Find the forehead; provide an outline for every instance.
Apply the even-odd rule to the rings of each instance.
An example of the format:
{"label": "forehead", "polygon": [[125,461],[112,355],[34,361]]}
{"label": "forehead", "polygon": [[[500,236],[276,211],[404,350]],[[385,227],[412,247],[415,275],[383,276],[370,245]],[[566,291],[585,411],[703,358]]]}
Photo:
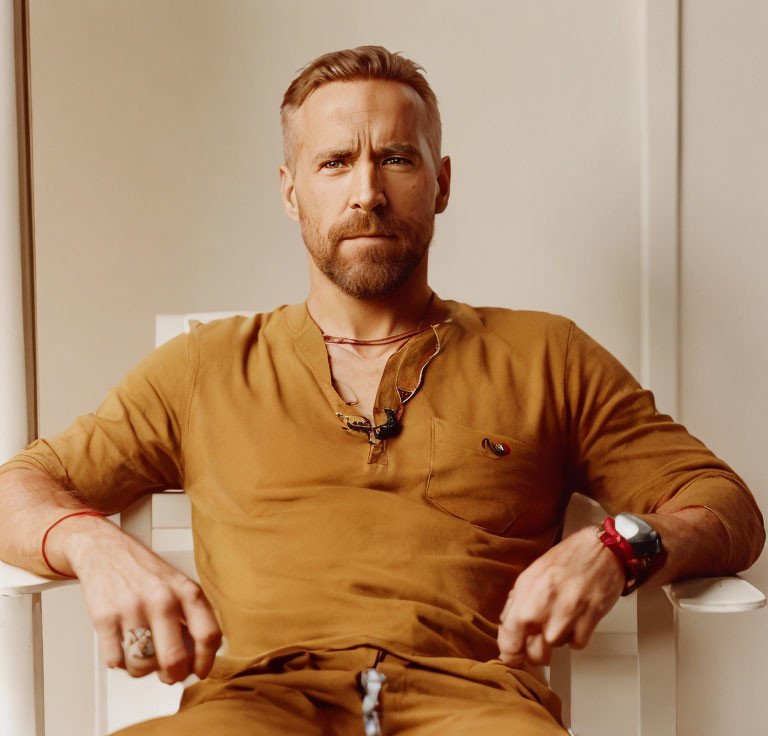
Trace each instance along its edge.
{"label": "forehead", "polygon": [[426,122],[426,104],[410,86],[397,82],[381,80],[364,80],[366,81],[334,82],[324,84],[313,92],[299,109],[295,122],[300,144],[311,149],[336,144],[356,138],[363,132],[375,140],[406,140],[418,144],[425,140]]}

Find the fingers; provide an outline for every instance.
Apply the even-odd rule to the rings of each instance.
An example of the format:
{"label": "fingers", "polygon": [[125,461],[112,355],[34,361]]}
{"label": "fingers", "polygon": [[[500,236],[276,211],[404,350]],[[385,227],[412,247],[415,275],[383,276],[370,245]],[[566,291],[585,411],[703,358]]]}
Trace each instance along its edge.
{"label": "fingers", "polygon": [[566,587],[554,593],[548,588],[537,587],[525,588],[519,592],[511,591],[501,615],[498,640],[501,661],[511,666],[519,666],[525,662],[535,665],[546,665],[550,663],[553,647],[568,644],[576,650],[586,646],[600,617],[599,613],[590,607],[589,602],[572,589]]}
{"label": "fingers", "polygon": [[133,616],[124,623],[122,645],[124,656],[124,668],[133,677],[144,677],[158,668],[153,639],[148,623],[144,617]]}
{"label": "fingers", "polygon": [[547,642],[543,634],[529,635],[526,639],[526,651],[525,655],[528,662],[535,665],[548,665],[551,659],[552,645]]}
{"label": "fingers", "polygon": [[157,669],[157,661],[155,656],[140,656],[142,651],[147,652],[147,648],[141,642],[131,645],[137,638],[136,632],[149,628],[146,618],[138,608],[134,608],[122,618],[117,613],[106,613],[94,619],[94,626],[97,633],[100,657],[108,667],[125,669],[132,677],[142,677]]}
{"label": "fingers", "polygon": [[122,630],[120,619],[117,615],[104,615],[94,620],[94,627],[96,631],[98,640],[99,654],[102,661],[110,668],[125,668],[124,655],[122,644]]}
{"label": "fingers", "polygon": [[[510,666],[519,667],[525,662],[536,665],[546,665],[550,661],[553,645],[549,642],[541,631],[532,631],[535,625],[532,623],[514,633],[510,633],[504,626],[500,627],[498,640],[500,651],[500,658],[502,662]],[[528,632],[521,635],[519,631]]]}
{"label": "fingers", "polygon": [[[139,677],[156,670],[160,680],[167,683],[183,681],[192,671],[202,679],[208,675],[221,642],[222,635],[213,612],[200,587],[153,552],[129,536],[122,533],[113,540],[113,555],[92,555],[80,568],[79,575],[86,608],[98,634],[100,656],[109,667],[125,667],[132,676]],[[154,651],[151,656],[135,647],[123,648],[123,638],[133,630],[143,628],[151,630]]]}
{"label": "fingers", "polygon": [[180,592],[179,598],[183,613],[185,624],[194,646],[192,669],[197,676],[202,679],[208,675],[213,664],[216,652],[221,644],[222,634],[217,621],[209,603],[198,586],[189,581],[190,585],[185,585]]}
{"label": "fingers", "polygon": [[566,589],[561,594],[559,598],[543,628],[543,633],[545,641],[552,646],[563,646],[572,640],[575,624],[588,615],[587,603],[579,598],[574,592]]}
{"label": "fingers", "polygon": [[[98,638],[99,653],[102,660],[109,668],[124,668],[132,677],[142,677],[154,671],[158,671],[158,679],[167,684],[183,681],[194,671],[201,679],[208,675],[221,642],[222,634],[209,604],[198,585],[185,577],[175,580],[173,585],[158,585],[141,599],[128,597],[121,600],[101,598],[98,604],[90,606],[91,615]],[[152,654],[136,640],[142,629],[150,630],[151,636]],[[187,631],[187,621],[191,630]]]}
{"label": "fingers", "polygon": [[153,601],[153,608],[149,616],[150,626],[156,651],[156,664],[159,679],[167,684],[183,681],[191,671],[191,657],[184,640],[181,621],[181,608],[178,601],[173,596],[169,595],[163,599],[157,599]]}
{"label": "fingers", "polygon": [[171,588],[160,588],[151,597],[146,607],[156,649],[156,664],[159,679],[167,684],[182,681],[192,672],[202,679],[206,677],[212,666],[222,638],[221,632],[212,610],[200,587],[188,578],[183,578]]}
{"label": "fingers", "polygon": [[574,626],[573,634],[569,641],[569,646],[573,649],[579,650],[585,648],[588,644],[595,629],[598,621],[584,617],[576,622]]}
{"label": "fingers", "polygon": [[535,664],[542,664],[548,662],[551,655],[551,644],[544,638],[543,627],[547,621],[556,598],[556,591],[547,578],[543,576],[532,589],[522,584],[519,591],[515,587],[509,594],[501,616],[501,624],[498,634],[498,642],[502,661],[509,665],[519,664],[525,661]]}
{"label": "fingers", "polygon": [[550,663],[553,647],[568,645],[574,649],[582,649],[587,646],[601,615],[584,603],[576,605],[569,603],[566,596],[563,601],[557,602],[541,616],[537,615],[534,610],[520,612],[509,599],[503,613],[498,634],[498,641],[501,661],[511,666],[519,666],[524,662],[536,665],[546,665]]}
{"label": "fingers", "polygon": [[502,658],[506,655],[512,658],[518,657],[524,653],[526,639],[530,633],[534,633],[533,628],[533,622],[529,621],[524,621],[517,617],[512,615],[508,615],[500,627],[497,638]]}

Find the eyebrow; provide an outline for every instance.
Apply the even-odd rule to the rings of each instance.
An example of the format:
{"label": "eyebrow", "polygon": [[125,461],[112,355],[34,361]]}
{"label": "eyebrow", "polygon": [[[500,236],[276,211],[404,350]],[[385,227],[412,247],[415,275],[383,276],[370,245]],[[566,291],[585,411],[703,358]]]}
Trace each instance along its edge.
{"label": "eyebrow", "polygon": [[[420,160],[422,157],[418,147],[409,143],[391,143],[385,144],[380,147],[374,147],[374,151],[375,155],[384,158],[391,156],[403,156]],[[349,158],[353,156],[354,152],[351,147],[337,147],[323,150],[313,157],[313,163],[318,164],[324,161],[328,160]]]}

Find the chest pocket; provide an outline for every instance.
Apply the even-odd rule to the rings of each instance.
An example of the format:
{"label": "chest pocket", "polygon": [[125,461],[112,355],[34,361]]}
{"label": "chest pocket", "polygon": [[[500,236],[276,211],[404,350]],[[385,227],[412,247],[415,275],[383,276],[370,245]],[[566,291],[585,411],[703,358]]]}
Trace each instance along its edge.
{"label": "chest pocket", "polygon": [[[535,448],[512,437],[485,432],[432,417],[431,438],[431,460],[426,495],[430,502],[444,511],[490,532],[501,534],[524,532],[525,517],[535,502],[539,459]],[[486,438],[496,444],[505,443],[510,453],[497,455],[487,446]]]}

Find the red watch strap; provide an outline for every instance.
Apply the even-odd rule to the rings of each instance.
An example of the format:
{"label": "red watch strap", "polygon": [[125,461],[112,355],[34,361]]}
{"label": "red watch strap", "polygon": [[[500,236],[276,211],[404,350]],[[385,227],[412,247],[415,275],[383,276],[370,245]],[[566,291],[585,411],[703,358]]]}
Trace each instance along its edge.
{"label": "red watch strap", "polygon": [[627,581],[622,596],[630,593],[645,579],[645,575],[650,565],[650,560],[646,557],[641,558],[637,557],[630,543],[621,535],[617,532],[613,517],[607,517],[603,522],[602,528],[603,532],[598,538],[617,558],[624,570]]}

